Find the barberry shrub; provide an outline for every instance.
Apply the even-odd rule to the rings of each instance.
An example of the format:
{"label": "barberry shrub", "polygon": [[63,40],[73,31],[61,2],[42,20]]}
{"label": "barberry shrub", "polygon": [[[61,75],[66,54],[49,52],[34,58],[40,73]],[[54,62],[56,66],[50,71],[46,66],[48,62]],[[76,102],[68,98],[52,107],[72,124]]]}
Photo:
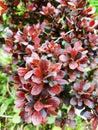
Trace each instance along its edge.
{"label": "barberry shrub", "polygon": [[[47,122],[47,118],[51,115],[56,116],[55,125],[60,126],[63,130],[66,124],[75,129],[74,117],[76,113],[76,109],[82,110],[80,114],[92,123],[92,129],[94,130],[97,128],[98,118],[98,82],[97,84],[98,76],[98,35],[96,34],[96,30],[98,22],[95,18],[96,16],[95,12],[95,8],[90,7],[87,0],[6,0],[4,1],[0,1],[0,25],[3,29],[1,31],[0,40],[5,44],[3,48],[6,52],[11,53],[12,57],[12,62],[16,67],[16,69],[10,71],[10,79],[15,83],[16,95],[17,98],[14,105],[18,108],[21,108],[20,114],[21,120],[22,120],[28,123],[31,123],[36,126],[40,124],[45,125]],[[64,104],[70,108],[67,112],[64,108]],[[9,71],[12,67],[7,70]]]}

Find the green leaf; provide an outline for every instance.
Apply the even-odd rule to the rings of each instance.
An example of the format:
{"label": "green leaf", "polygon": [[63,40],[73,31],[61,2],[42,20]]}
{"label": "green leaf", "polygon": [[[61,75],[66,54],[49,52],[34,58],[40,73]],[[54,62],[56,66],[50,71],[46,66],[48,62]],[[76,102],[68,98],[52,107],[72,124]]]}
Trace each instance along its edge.
{"label": "green leaf", "polygon": [[11,105],[13,103],[13,99],[11,98],[8,99],[6,99],[3,103],[0,108],[0,114],[3,115],[6,111],[10,103]]}
{"label": "green leaf", "polygon": [[7,109],[7,108],[9,104],[7,104],[3,103],[0,108],[0,115],[3,115]]}
{"label": "green leaf", "polygon": [[35,127],[31,125],[26,125],[24,128],[24,130],[35,130]]}
{"label": "green leaf", "polygon": [[49,118],[48,116],[47,123],[49,124],[53,124],[55,122],[55,118],[57,117],[51,116]]}
{"label": "green leaf", "polygon": [[14,122],[12,123],[17,123],[15,124],[20,123],[20,118],[16,113],[13,117],[12,121]]}
{"label": "green leaf", "polygon": [[55,127],[57,126],[53,127],[53,129],[51,130],[63,130],[59,127]]}

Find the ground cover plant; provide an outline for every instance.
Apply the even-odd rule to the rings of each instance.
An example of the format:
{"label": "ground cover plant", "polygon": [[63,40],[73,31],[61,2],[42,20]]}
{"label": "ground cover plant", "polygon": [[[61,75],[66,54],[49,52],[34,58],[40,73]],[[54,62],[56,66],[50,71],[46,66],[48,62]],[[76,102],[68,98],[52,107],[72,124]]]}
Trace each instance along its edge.
{"label": "ground cover plant", "polygon": [[41,124],[46,126],[49,117],[54,116],[54,124],[64,129],[67,124],[74,129],[76,128],[75,119],[76,109],[81,110],[81,115],[86,118],[88,122],[91,122],[93,130],[97,129],[98,117],[98,82],[97,84],[98,76],[98,37],[96,29],[98,29],[98,21],[94,18],[96,18],[97,14],[95,14],[96,9],[90,6],[87,0],[38,0],[15,0],[13,1],[9,0],[4,1],[0,1],[0,41],[1,41],[0,45],[5,52],[9,53],[12,57],[12,63],[2,69],[9,77],[9,84],[13,86],[16,91],[15,97],[16,95],[15,107],[20,108],[19,116],[21,117],[21,121],[37,126]]}

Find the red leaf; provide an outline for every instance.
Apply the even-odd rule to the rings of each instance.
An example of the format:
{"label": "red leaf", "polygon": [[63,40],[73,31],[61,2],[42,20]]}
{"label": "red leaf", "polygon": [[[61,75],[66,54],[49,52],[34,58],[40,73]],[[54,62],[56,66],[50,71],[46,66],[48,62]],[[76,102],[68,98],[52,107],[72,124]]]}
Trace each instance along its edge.
{"label": "red leaf", "polygon": [[58,107],[59,106],[61,102],[59,98],[55,97],[52,97],[48,99],[46,103],[49,105],[51,105],[55,107]]}
{"label": "red leaf", "polygon": [[86,91],[90,93],[93,92],[94,88],[95,90],[95,85],[91,85],[89,89]]}
{"label": "red leaf", "polygon": [[14,75],[13,80],[15,83],[20,83],[20,79],[19,76],[15,76]]}
{"label": "red leaf", "polygon": [[74,49],[79,50],[83,48],[80,46],[82,46],[82,42],[81,41],[77,41],[74,45]]}
{"label": "red leaf", "polygon": [[69,68],[73,70],[77,68],[78,66],[78,64],[77,63],[73,61],[73,63],[72,61],[69,65]]}
{"label": "red leaf", "polygon": [[43,88],[42,85],[37,85],[35,84],[32,89],[31,92],[32,95],[36,95],[40,94]]}
{"label": "red leaf", "polygon": [[23,76],[27,73],[28,69],[27,68],[20,67],[19,69],[18,67],[18,71],[17,69],[19,76]]}
{"label": "red leaf", "polygon": [[34,40],[34,45],[35,49],[38,49],[40,41],[41,41],[40,38],[36,37]]}
{"label": "red leaf", "polygon": [[73,49],[75,48],[71,49],[71,51],[69,53],[73,59],[77,56],[78,52],[79,51],[75,49],[77,48]]}
{"label": "red leaf", "polygon": [[22,99],[17,99],[15,102],[15,106],[18,108],[20,108],[24,106],[25,102],[24,98],[20,98]]}
{"label": "red leaf", "polygon": [[59,94],[62,90],[61,86],[57,85],[52,87],[51,86],[50,91],[54,94]]}
{"label": "red leaf", "polygon": [[34,112],[32,116],[32,119],[33,125],[37,126],[38,125],[42,122],[42,116],[41,112]]}
{"label": "red leaf", "polygon": [[24,76],[25,81],[26,80],[30,78],[32,76],[33,72],[33,70],[28,71]]}
{"label": "red leaf", "polygon": [[14,6],[17,6],[20,2],[20,0],[14,0],[13,3],[14,1]]}
{"label": "red leaf", "polygon": [[71,107],[70,112],[69,110],[68,117],[69,119],[73,119],[75,115],[75,111],[73,107]]}
{"label": "red leaf", "polygon": [[56,71],[56,72],[61,69],[62,64],[60,63],[56,63],[51,66],[53,67],[50,67],[51,72],[52,71]]}
{"label": "red leaf", "polygon": [[71,97],[70,104],[74,106],[77,105],[77,102],[76,98],[73,97],[72,99]]}
{"label": "red leaf", "polygon": [[18,91],[17,93],[16,91],[16,95],[18,98],[22,98],[25,97],[25,93],[22,91]]}
{"label": "red leaf", "polygon": [[51,114],[52,115],[57,116],[57,112],[56,112],[54,107],[51,107],[47,109],[47,113]]}
{"label": "red leaf", "polygon": [[95,20],[91,20],[89,24],[89,27],[93,27],[95,24]]}
{"label": "red leaf", "polygon": [[33,78],[31,78],[34,83],[41,84],[42,83],[42,79],[38,77],[34,76],[31,77]]}
{"label": "red leaf", "polygon": [[96,88],[96,95],[98,98],[98,88]]}
{"label": "red leaf", "polygon": [[6,4],[4,3],[6,2],[0,1],[0,7],[1,7],[0,11],[0,15],[2,15],[6,10],[8,8]]}
{"label": "red leaf", "polygon": [[40,65],[40,69],[44,72],[45,71],[46,72],[48,70],[49,66],[49,61],[46,59],[41,59],[39,65]]}
{"label": "red leaf", "polygon": [[80,63],[83,64],[87,63],[88,59],[88,57],[86,55],[84,58],[80,60]]}
{"label": "red leaf", "polygon": [[83,67],[79,66],[78,65],[78,69],[77,67],[78,71],[80,71],[82,73],[86,72],[85,71],[85,69]]}
{"label": "red leaf", "polygon": [[63,85],[69,83],[64,79],[58,79],[54,78],[54,79],[58,84]]}
{"label": "red leaf", "polygon": [[92,130],[97,130],[97,118],[94,118],[92,121],[91,126],[92,124]]}
{"label": "red leaf", "polygon": [[41,70],[39,68],[35,68],[34,71],[34,75],[37,77],[41,77],[42,75]]}
{"label": "red leaf", "polygon": [[10,48],[13,49],[13,42],[9,41],[10,40],[5,40],[5,44]]}
{"label": "red leaf", "polygon": [[[25,50],[27,52],[25,53],[32,54],[32,50],[35,48],[31,45],[28,45]],[[32,57],[32,59],[33,59],[33,58]]]}
{"label": "red leaf", "polygon": [[39,112],[40,111],[44,108],[44,105],[39,101],[37,101],[34,105],[34,109]]}
{"label": "red leaf", "polygon": [[64,55],[60,55],[59,59],[61,60],[59,61],[66,62],[68,61],[68,57]]}
{"label": "red leaf", "polygon": [[85,99],[84,102],[84,104],[90,108],[94,108],[94,104],[91,100],[87,99]]}
{"label": "red leaf", "polygon": [[93,118],[93,114],[91,112],[87,111],[83,113],[83,116],[89,120],[91,120]]}

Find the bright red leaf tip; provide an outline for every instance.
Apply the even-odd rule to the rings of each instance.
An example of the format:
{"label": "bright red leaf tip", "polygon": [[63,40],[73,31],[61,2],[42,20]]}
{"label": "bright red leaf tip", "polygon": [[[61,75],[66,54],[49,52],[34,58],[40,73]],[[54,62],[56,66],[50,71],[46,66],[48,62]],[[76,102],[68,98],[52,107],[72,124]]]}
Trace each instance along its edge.
{"label": "bright red leaf tip", "polygon": [[42,116],[41,112],[34,112],[32,116],[32,119],[33,125],[37,126],[38,125],[42,122]]}
{"label": "bright red leaf tip", "polygon": [[95,20],[91,20],[89,24],[89,27],[93,27],[95,24],[96,23]]}

